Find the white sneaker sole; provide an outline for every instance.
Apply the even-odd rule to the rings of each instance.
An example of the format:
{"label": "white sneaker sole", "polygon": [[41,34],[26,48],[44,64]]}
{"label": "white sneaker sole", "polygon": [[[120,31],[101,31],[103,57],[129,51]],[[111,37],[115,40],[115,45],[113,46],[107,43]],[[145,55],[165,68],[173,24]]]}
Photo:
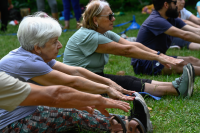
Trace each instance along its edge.
{"label": "white sneaker sole", "polygon": [[134,98],[139,101],[141,101],[139,102],[143,105],[144,109],[147,119],[147,132],[153,132],[153,128],[152,123],[150,120],[150,117],[149,110],[145,102],[144,103],[144,99],[141,99],[139,96]]}
{"label": "white sneaker sole", "polygon": [[146,103],[142,95],[137,92],[136,92],[133,94],[137,97],[140,97],[143,101],[145,103],[146,105]]}
{"label": "white sneaker sole", "polygon": [[188,88],[187,96],[191,97],[192,92],[191,81],[191,76],[188,68],[186,67],[187,72],[188,74],[188,78],[189,80],[188,83],[189,81]]}
{"label": "white sneaker sole", "polygon": [[190,74],[190,78],[189,78],[191,81],[191,85],[189,90],[188,88],[188,94],[186,94],[190,97],[191,97],[193,93],[194,84],[193,80],[194,82],[193,76],[194,72],[191,65],[187,65],[188,70],[189,68]]}

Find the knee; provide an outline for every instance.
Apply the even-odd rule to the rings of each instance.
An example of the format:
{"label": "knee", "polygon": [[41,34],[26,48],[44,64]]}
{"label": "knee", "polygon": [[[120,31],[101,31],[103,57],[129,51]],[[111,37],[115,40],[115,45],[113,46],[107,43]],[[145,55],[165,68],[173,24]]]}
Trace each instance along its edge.
{"label": "knee", "polygon": [[194,63],[199,61],[199,59],[192,56],[189,56],[188,59],[189,64],[190,63]]}
{"label": "knee", "polygon": [[56,2],[52,2],[50,5],[51,9],[55,9],[53,10],[57,9],[57,2],[55,1]]}
{"label": "knee", "polygon": [[175,73],[182,73],[183,72],[183,68],[185,64],[187,64],[185,61],[175,66],[172,67],[174,68],[172,68]]}

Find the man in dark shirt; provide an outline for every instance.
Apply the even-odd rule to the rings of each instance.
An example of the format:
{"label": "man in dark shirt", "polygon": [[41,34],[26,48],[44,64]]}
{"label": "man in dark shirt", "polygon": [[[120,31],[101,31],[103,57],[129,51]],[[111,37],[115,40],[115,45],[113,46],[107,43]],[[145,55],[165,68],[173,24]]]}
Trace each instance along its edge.
{"label": "man in dark shirt", "polygon": [[[153,0],[153,2],[155,9],[142,25],[139,31],[136,41],[141,43],[146,46],[154,50],[159,51],[158,54],[162,53],[166,55],[166,52],[170,46],[173,37],[178,37],[188,41],[200,43],[200,30],[185,24],[182,20],[178,18],[178,12],[176,2],[178,1],[174,0]],[[185,61],[180,64],[175,66],[176,65],[171,65],[171,69],[168,68],[164,66],[157,61],[151,61],[143,60],[132,58],[131,63],[131,65],[133,65],[134,70],[136,74],[141,74],[156,75],[161,73],[165,74],[178,73],[182,73],[183,69],[183,66],[188,63],[190,63],[194,66],[195,72],[196,75],[200,75],[200,60],[194,57],[188,57],[174,56],[172,57],[182,59]]]}

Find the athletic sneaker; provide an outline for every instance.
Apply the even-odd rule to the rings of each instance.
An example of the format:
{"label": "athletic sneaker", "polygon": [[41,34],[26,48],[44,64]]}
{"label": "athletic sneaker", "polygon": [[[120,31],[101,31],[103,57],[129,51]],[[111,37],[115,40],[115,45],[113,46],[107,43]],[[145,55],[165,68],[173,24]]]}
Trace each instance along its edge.
{"label": "athletic sneaker", "polygon": [[139,97],[142,99],[145,104],[146,104],[146,103],[142,95],[137,92],[136,92],[132,94],[132,96]]}
{"label": "athletic sneaker", "polygon": [[172,85],[179,91],[181,97],[182,96],[184,97],[189,96],[190,98],[191,94],[190,92],[192,92],[191,89],[192,89],[191,84],[191,79],[189,70],[185,65],[183,68],[183,72],[182,76],[174,81],[172,81]]}
{"label": "athletic sneaker", "polygon": [[182,49],[180,47],[176,45],[173,45],[168,48],[172,49]]}
{"label": "athletic sneaker", "polygon": [[150,120],[150,116],[148,108],[145,102],[144,103],[144,99],[141,99],[139,95],[138,96],[137,95],[133,101],[133,109],[131,109],[131,116],[129,117],[134,118],[136,118],[141,121],[144,126],[146,131],[148,132],[152,132],[153,130],[152,122]]}
{"label": "athletic sneaker", "polygon": [[190,91],[188,92],[189,96],[192,96],[194,87],[195,77],[195,73],[194,68],[191,63],[189,63],[186,65],[189,70],[190,74],[191,82],[191,89],[187,91]]}

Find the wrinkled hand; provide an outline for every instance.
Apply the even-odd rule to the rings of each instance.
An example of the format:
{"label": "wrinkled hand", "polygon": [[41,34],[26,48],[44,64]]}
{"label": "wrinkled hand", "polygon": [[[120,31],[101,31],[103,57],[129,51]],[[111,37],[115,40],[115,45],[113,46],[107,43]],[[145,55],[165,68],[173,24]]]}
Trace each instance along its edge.
{"label": "wrinkled hand", "polygon": [[125,94],[132,95],[132,93],[136,92],[134,91],[127,90],[123,88],[111,80],[109,87],[110,85],[110,87],[115,89],[120,92]]}
{"label": "wrinkled hand", "polygon": [[130,104],[129,103],[117,100],[110,99],[108,98],[102,97],[102,100],[99,105],[97,105],[94,107],[98,110],[104,115],[108,117],[109,115],[108,110],[107,112],[106,108],[117,108],[122,110],[126,112],[128,112],[130,108]]}
{"label": "wrinkled hand", "polygon": [[[117,90],[112,87],[109,87],[108,91],[107,89],[107,94],[110,98],[120,100],[133,100],[134,98],[135,97],[129,96],[127,96],[122,93],[121,92]],[[134,93],[134,91],[132,91],[130,92]]]}
{"label": "wrinkled hand", "polygon": [[93,114],[94,112],[94,108],[96,108],[98,110],[104,115],[108,117],[109,116],[109,112],[105,109],[108,108],[115,108],[120,109],[126,112],[128,112],[130,108],[130,104],[129,103],[117,100],[114,100],[109,98],[101,97],[101,99],[99,99],[99,101],[97,105],[82,107],[76,107],[76,109],[81,110],[86,110],[88,113]]}
{"label": "wrinkled hand", "polygon": [[93,114],[95,106],[88,106],[84,107],[78,107],[80,108],[76,107],[76,109],[80,110],[84,110],[91,114]]}
{"label": "wrinkled hand", "polygon": [[159,57],[158,60],[158,61],[166,67],[170,69],[171,69],[171,65],[175,65],[179,64],[185,60],[181,59],[178,59],[168,56],[164,54],[161,54],[157,57]]}

